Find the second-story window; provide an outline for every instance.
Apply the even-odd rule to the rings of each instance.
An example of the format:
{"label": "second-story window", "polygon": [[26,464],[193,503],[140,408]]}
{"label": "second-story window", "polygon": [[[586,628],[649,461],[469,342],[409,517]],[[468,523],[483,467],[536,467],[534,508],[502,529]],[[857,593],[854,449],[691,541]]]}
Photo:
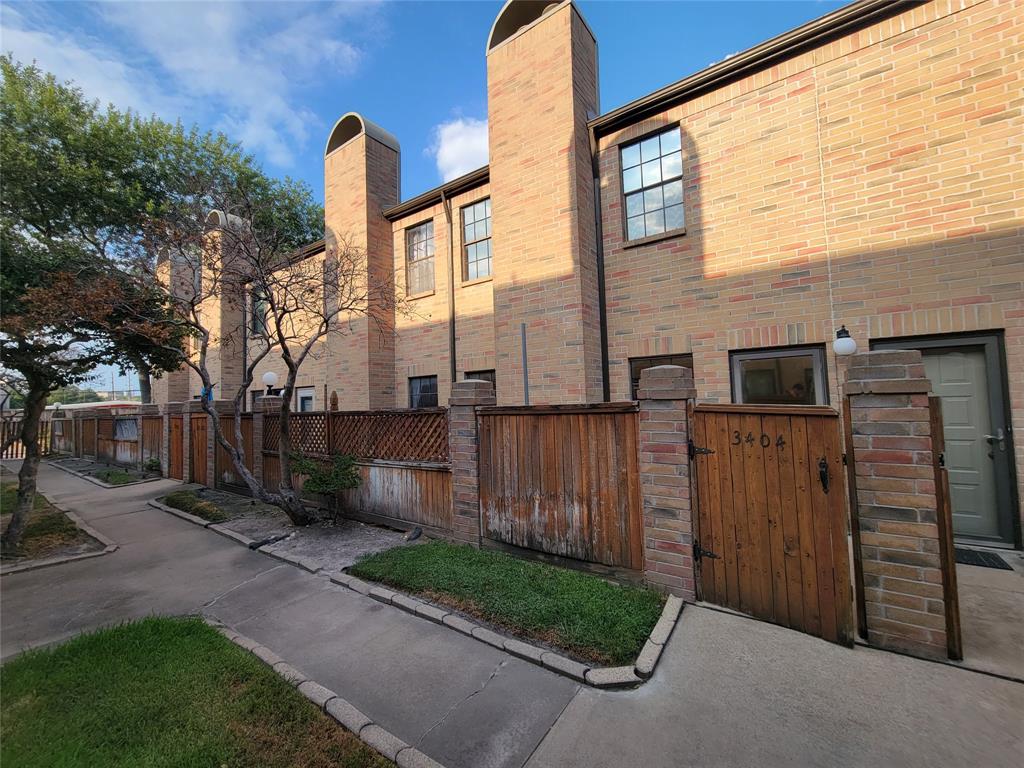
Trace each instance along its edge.
{"label": "second-story window", "polygon": [[252,294],[251,309],[252,307],[250,328],[253,334],[260,336],[267,336],[268,328],[268,322],[269,302],[264,293],[258,290],[254,290]]}
{"label": "second-story window", "polygon": [[673,128],[624,147],[621,151],[622,179],[625,202],[627,240],[634,240],[683,228],[685,224],[683,204],[683,188],[680,128]]}
{"label": "second-story window", "polygon": [[492,265],[491,234],[491,204],[489,198],[462,208],[463,226],[463,273],[467,281],[474,280],[490,276]]}
{"label": "second-story window", "polygon": [[434,290],[434,234],[433,221],[428,221],[420,225],[407,230],[406,235],[407,263],[407,290],[410,295],[415,295],[428,293]]}

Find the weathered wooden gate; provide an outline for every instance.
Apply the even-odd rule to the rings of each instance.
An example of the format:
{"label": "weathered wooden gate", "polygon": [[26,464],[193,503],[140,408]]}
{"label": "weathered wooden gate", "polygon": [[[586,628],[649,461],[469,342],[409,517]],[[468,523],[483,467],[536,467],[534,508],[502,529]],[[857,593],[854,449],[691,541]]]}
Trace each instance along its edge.
{"label": "weathered wooden gate", "polygon": [[173,479],[183,480],[183,415],[171,415],[168,420],[169,426],[168,453],[168,475]]}
{"label": "weathered wooden gate", "polygon": [[761,406],[704,404],[694,407],[692,414],[697,510],[694,551],[698,569],[698,589],[702,599],[769,621],[847,645],[853,642],[852,598],[850,581],[844,479],[837,412],[826,407]]}
{"label": "weathered wooden gate", "polygon": [[191,415],[190,420],[190,482],[197,483],[201,485],[208,485],[207,458],[208,454],[207,445],[208,416],[204,413],[199,415]]}
{"label": "weathered wooden gate", "polygon": [[634,403],[569,406],[484,407],[479,409],[480,473],[480,497],[484,540],[591,563],[633,570],[643,569],[642,530],[637,447],[637,407]]}
{"label": "weathered wooden gate", "polygon": [[79,455],[92,458],[97,458],[97,420],[94,418],[85,418],[80,421],[81,427],[81,441]]}

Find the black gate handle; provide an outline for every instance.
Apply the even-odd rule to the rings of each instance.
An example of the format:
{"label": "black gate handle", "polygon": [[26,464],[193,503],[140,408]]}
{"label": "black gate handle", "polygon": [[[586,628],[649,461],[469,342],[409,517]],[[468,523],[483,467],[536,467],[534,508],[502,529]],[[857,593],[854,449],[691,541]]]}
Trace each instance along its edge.
{"label": "black gate handle", "polygon": [[826,494],[829,492],[829,472],[828,463],[826,457],[821,457],[818,462],[819,478],[823,489]]}

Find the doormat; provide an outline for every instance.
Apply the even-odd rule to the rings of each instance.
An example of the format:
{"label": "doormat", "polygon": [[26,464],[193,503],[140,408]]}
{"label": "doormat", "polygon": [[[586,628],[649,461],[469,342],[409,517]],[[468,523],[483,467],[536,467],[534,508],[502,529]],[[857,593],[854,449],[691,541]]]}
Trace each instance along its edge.
{"label": "doormat", "polygon": [[1012,570],[1012,567],[1005,562],[1002,557],[992,552],[967,549],[959,547],[955,547],[955,558],[957,563],[974,566],[1007,570]]}

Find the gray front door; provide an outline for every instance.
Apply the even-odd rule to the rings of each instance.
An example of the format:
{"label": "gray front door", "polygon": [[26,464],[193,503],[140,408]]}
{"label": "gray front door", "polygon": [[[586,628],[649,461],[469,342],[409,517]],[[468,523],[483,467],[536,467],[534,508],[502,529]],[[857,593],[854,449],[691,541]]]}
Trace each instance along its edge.
{"label": "gray front door", "polygon": [[977,336],[875,343],[874,348],[918,348],[923,353],[925,368],[934,393],[941,397],[945,438],[945,461],[948,471],[954,533],[958,539],[988,543],[1012,545],[1014,541],[1011,482],[1012,451],[1003,393],[1003,375],[996,337]]}

